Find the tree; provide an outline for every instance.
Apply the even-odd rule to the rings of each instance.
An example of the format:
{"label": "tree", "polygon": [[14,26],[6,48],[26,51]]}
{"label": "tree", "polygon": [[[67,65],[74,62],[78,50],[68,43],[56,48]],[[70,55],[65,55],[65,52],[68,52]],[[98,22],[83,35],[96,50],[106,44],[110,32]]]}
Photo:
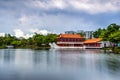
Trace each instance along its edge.
{"label": "tree", "polygon": [[37,34],[37,33],[33,36],[33,40],[36,46],[40,46],[45,43],[45,36],[40,34]]}
{"label": "tree", "polygon": [[108,29],[109,33],[113,33],[119,30],[120,29],[120,25],[114,24],[110,24],[107,28],[107,31]]}
{"label": "tree", "polygon": [[120,43],[120,31],[118,31],[110,35],[109,40],[110,41],[116,43]]}
{"label": "tree", "polygon": [[19,47],[21,45],[21,41],[19,40],[15,40],[10,43],[16,47]]}
{"label": "tree", "polygon": [[7,45],[11,45],[11,42],[15,40],[16,40],[18,39],[14,36],[9,35],[11,34],[5,34],[4,40],[3,44]]}
{"label": "tree", "polygon": [[106,29],[102,29],[100,27],[97,31],[93,32],[93,37],[95,38],[99,38],[105,30]]}
{"label": "tree", "polygon": [[[120,25],[112,24],[110,24],[107,28],[101,35],[102,39],[105,41],[111,41],[111,39],[112,36],[110,36],[114,34],[114,36],[117,31],[119,32],[120,31],[119,28],[120,30]],[[114,41],[112,41],[112,42],[116,42]],[[118,36],[119,36],[119,35],[118,34]]]}
{"label": "tree", "polygon": [[57,42],[57,35],[55,34],[49,34],[46,36],[45,43],[46,44],[48,44],[53,42]]}
{"label": "tree", "polygon": [[2,46],[4,41],[4,37],[0,37],[0,46]]}

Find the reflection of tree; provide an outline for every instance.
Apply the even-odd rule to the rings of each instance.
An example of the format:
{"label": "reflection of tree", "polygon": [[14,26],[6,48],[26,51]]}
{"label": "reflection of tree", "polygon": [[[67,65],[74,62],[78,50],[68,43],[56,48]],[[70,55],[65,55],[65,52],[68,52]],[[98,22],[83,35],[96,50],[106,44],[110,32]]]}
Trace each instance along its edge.
{"label": "reflection of tree", "polygon": [[114,56],[110,56],[106,61],[106,64],[109,70],[109,72],[113,73],[117,73],[120,72],[120,63],[119,56],[118,58],[115,54]]}
{"label": "reflection of tree", "polygon": [[35,53],[33,53],[33,62],[35,65],[39,65],[40,63],[44,63],[49,64],[50,62],[49,58],[50,54],[49,55],[48,51],[44,51],[40,50],[41,51],[35,51]]}
{"label": "reflection of tree", "polygon": [[4,62],[9,63],[13,62],[15,58],[15,53],[12,52],[16,52],[10,49],[6,49],[5,51],[4,49]]}
{"label": "reflection of tree", "polygon": [[41,72],[42,71],[46,71],[44,72],[48,71],[47,72],[51,71],[51,72],[56,68],[58,67],[56,67],[58,62],[56,56],[56,54],[54,53],[52,53],[48,50],[38,50],[40,51],[35,51],[32,56],[33,56],[33,64],[35,68],[39,68]]}
{"label": "reflection of tree", "polygon": [[41,55],[42,57],[41,53],[38,53],[37,50],[34,54],[33,52],[33,62],[35,65],[39,64],[42,60]]}

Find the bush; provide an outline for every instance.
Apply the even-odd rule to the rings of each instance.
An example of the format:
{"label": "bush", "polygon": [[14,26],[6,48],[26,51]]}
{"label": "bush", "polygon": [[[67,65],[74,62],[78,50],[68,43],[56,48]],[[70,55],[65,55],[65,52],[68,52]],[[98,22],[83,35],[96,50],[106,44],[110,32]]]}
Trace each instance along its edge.
{"label": "bush", "polygon": [[6,45],[2,45],[1,47],[0,45],[0,49],[4,49],[8,47]]}

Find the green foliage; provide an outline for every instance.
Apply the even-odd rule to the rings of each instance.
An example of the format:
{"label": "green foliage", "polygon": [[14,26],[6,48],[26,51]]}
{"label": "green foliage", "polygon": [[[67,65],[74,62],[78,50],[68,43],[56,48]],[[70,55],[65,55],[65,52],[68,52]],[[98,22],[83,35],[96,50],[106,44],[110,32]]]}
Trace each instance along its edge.
{"label": "green foliage", "polygon": [[102,38],[103,41],[109,41],[114,43],[118,43],[120,40],[120,25],[114,24],[110,24],[106,29],[102,29],[100,28],[96,31],[93,33],[93,36],[96,38]]}
{"label": "green foliage", "polygon": [[49,44],[51,42],[52,43],[53,42],[57,42],[57,35],[55,34],[48,34],[46,37],[46,38],[45,42],[46,40],[45,44]]}
{"label": "green foliage", "polygon": [[120,25],[115,24],[111,24],[106,28],[108,29],[105,29],[101,30],[103,29],[98,29],[98,30],[94,32],[94,37],[99,38],[97,37],[101,37],[103,41],[109,41],[113,43],[114,45],[112,47],[112,51],[115,53],[120,53],[120,49],[116,46],[119,42],[120,44]]}
{"label": "green foliage", "polygon": [[100,37],[105,31],[105,29],[103,29],[99,28],[97,31],[93,32],[93,37],[97,38],[101,38]]}
{"label": "green foliage", "polygon": [[11,42],[11,45],[15,45],[13,46],[18,47],[21,45],[21,41],[17,40],[15,40]]}
{"label": "green foliage", "polygon": [[109,25],[105,31],[101,34],[101,38],[102,37],[104,41],[108,41],[116,43],[118,43],[120,39],[120,34],[119,36],[120,32],[120,25],[112,24],[110,25]]}
{"label": "green foliage", "polygon": [[[57,40],[57,34],[51,34],[43,35],[35,33],[36,34],[32,37],[27,39],[19,39],[14,36],[9,35],[11,34],[6,34],[5,37],[0,37],[0,48],[5,47],[8,45],[14,45],[16,47],[30,47],[28,48],[33,47],[42,47],[44,44],[44,46],[48,46],[49,43],[56,42]],[[93,33],[93,36],[96,38],[101,38],[105,41],[109,41],[115,43],[120,43],[120,25],[114,24],[110,24],[106,29],[102,29],[100,28],[96,31]],[[85,34],[83,33],[78,33],[82,36],[85,36]]]}
{"label": "green foliage", "polygon": [[0,37],[0,46],[2,46],[4,41],[4,37]]}
{"label": "green foliage", "polygon": [[0,48],[4,48],[8,45],[12,45],[16,47],[17,48],[35,48],[42,47],[44,44],[44,46],[48,46],[48,44],[52,42],[56,42],[57,40],[57,35],[56,34],[52,34],[44,35],[38,34],[36,33],[33,37],[26,39],[22,38],[24,39],[17,39],[16,37],[9,35],[11,34],[6,34],[5,37],[0,37]]}
{"label": "green foliage", "polygon": [[120,25],[114,24],[112,24],[108,26],[107,29],[109,33],[113,33],[119,30],[120,29]]}
{"label": "green foliage", "polygon": [[119,43],[120,41],[120,31],[118,31],[114,32],[114,33],[110,35],[109,40],[112,42]]}
{"label": "green foliage", "polygon": [[36,46],[42,46],[40,45],[45,43],[45,36],[40,34],[36,34],[33,36],[33,40]]}

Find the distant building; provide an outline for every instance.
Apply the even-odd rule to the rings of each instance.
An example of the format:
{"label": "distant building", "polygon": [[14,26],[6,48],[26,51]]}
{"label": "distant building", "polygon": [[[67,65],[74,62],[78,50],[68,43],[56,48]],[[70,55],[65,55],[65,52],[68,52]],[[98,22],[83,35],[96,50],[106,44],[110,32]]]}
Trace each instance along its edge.
{"label": "distant building", "polygon": [[93,37],[93,31],[85,31],[85,38],[88,39],[92,39]]}
{"label": "distant building", "polygon": [[82,35],[80,36],[84,36],[85,38],[85,31],[81,30],[79,30],[75,33]]}
{"label": "distant building", "polygon": [[86,33],[82,30],[78,30],[77,33]]}
{"label": "distant building", "polygon": [[65,31],[65,34],[76,34],[76,32],[74,31]]}
{"label": "distant building", "polygon": [[84,34],[86,39],[90,39],[94,38],[93,35],[93,31],[87,31],[80,30],[76,31],[65,31],[65,34],[75,34],[79,33]]}

